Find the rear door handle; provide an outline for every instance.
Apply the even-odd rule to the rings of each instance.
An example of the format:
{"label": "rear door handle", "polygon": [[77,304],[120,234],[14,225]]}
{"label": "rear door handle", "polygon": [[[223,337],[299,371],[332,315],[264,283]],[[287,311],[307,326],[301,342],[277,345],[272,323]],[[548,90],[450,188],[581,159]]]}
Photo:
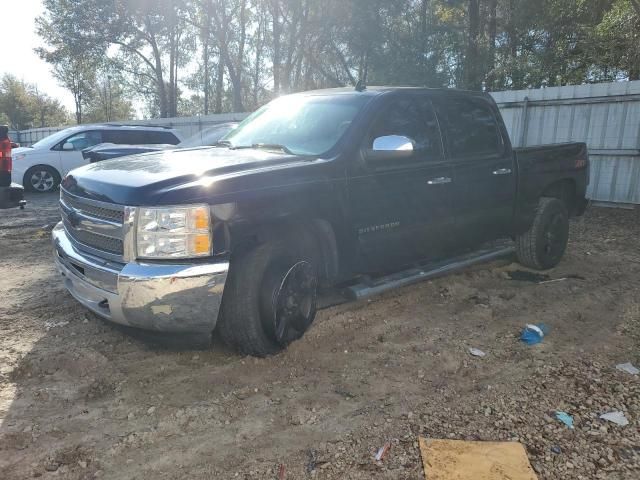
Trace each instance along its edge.
{"label": "rear door handle", "polygon": [[430,185],[435,185],[446,184],[451,183],[452,179],[448,177],[439,177],[429,180],[428,180],[427,184]]}
{"label": "rear door handle", "polygon": [[507,175],[512,173],[512,170],[508,168],[503,168],[493,171],[493,175]]}

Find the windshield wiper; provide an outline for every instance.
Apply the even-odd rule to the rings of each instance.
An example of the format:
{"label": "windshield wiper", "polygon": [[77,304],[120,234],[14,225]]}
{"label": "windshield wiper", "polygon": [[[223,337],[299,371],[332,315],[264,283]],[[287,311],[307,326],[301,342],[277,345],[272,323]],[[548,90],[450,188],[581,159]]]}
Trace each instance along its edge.
{"label": "windshield wiper", "polygon": [[288,154],[292,155],[293,153],[287,146],[279,144],[271,143],[255,143],[251,145],[251,148],[257,149],[274,150],[280,150],[287,154]]}
{"label": "windshield wiper", "polygon": [[226,140],[219,140],[213,145],[215,146],[219,146],[232,148],[233,146],[233,145],[230,141]]}

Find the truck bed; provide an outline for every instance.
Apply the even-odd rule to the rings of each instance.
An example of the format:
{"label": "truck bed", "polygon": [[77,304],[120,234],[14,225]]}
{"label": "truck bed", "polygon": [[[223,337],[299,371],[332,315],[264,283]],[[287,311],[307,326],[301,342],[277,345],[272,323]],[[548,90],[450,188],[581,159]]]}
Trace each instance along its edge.
{"label": "truck bed", "polygon": [[527,226],[532,219],[540,197],[545,195],[563,198],[570,207],[569,214],[573,216],[582,215],[586,207],[586,192],[589,181],[589,165],[587,145],[583,142],[562,143],[523,147],[513,149],[518,171],[516,218],[521,227]]}

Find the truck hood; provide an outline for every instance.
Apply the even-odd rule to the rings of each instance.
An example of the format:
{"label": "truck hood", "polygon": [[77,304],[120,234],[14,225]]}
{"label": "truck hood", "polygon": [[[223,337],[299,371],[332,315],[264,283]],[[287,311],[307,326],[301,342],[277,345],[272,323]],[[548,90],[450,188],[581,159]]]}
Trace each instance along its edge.
{"label": "truck hood", "polygon": [[227,148],[206,147],[153,152],[94,163],[71,171],[63,180],[62,187],[71,193],[92,199],[131,206],[185,203],[210,202],[213,197],[222,196],[245,189],[257,188],[256,180],[243,186],[243,179],[265,173],[264,178],[259,185],[260,189],[281,185],[289,175],[274,175],[274,173],[314,163],[312,158],[252,149],[231,150]]}

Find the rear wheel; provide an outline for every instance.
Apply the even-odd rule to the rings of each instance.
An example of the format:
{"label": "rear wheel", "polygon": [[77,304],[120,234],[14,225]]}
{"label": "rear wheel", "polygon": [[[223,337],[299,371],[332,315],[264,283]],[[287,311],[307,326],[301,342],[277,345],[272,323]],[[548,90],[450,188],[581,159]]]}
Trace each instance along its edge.
{"label": "rear wheel", "polygon": [[304,234],[298,243],[273,240],[241,253],[232,259],[231,269],[225,288],[218,329],[223,340],[241,353],[256,356],[267,356],[278,352],[303,335],[315,318],[317,302],[318,270],[313,247],[313,240]]}
{"label": "rear wheel", "polygon": [[568,211],[565,205],[560,199],[543,197],[539,202],[538,209],[533,223],[529,230],[517,238],[516,245],[518,259],[521,264],[533,269],[544,270],[555,267],[560,261],[565,253],[568,241],[569,231]]}
{"label": "rear wheel", "polygon": [[54,168],[46,165],[39,165],[29,168],[25,174],[23,181],[24,187],[30,191],[42,193],[47,193],[56,189],[60,183],[60,175]]}

